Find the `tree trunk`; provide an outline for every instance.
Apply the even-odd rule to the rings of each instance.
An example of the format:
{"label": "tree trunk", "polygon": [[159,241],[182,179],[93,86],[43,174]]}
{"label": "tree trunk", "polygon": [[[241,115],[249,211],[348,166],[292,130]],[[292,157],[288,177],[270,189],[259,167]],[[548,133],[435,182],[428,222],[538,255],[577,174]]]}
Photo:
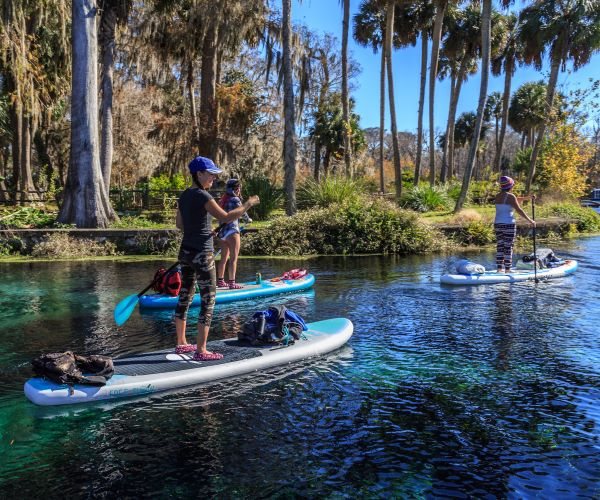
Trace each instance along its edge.
{"label": "tree trunk", "polygon": [[350,0],[343,0],[343,22],[342,45],[342,99],[344,130],[344,154],[345,172],[347,177],[352,177],[351,154],[350,122],[349,101],[348,78],[348,40],[349,22]]}
{"label": "tree trunk", "polygon": [[190,105],[192,126],[192,143],[198,145],[200,140],[199,136],[198,127],[198,119],[197,115],[195,95],[194,80],[194,74],[192,61],[191,60],[188,62],[187,75],[187,82],[190,101]]}
{"label": "tree trunk", "polygon": [[217,46],[218,28],[213,24],[211,24],[205,36],[203,44],[202,53],[200,96],[199,139],[198,144],[199,154],[203,156],[213,157],[216,150],[216,85],[217,63]]}
{"label": "tree trunk", "polygon": [[319,183],[320,177],[320,172],[321,150],[321,144],[318,136],[315,136],[314,141],[314,180]]}
{"label": "tree trunk", "polygon": [[494,162],[494,170],[499,173],[501,173],[501,169],[502,151],[504,142],[508,119],[511,84],[513,69],[513,60],[507,61],[504,68],[505,74],[504,86],[502,104],[502,113],[499,138],[498,141],[498,146],[495,153]]}
{"label": "tree trunk", "polygon": [[35,187],[33,182],[31,166],[31,117],[24,113],[22,121],[22,126],[20,158],[20,165],[19,186],[20,196],[19,200],[22,202],[27,202],[40,199],[38,195],[35,191]]}
{"label": "tree trunk", "polygon": [[426,81],[427,64],[428,56],[428,41],[427,30],[423,29],[421,32],[421,60],[420,83],[420,88],[418,110],[418,120],[417,143],[414,178],[414,185],[417,186],[420,180],[423,137],[423,126],[424,104]]}
{"label": "tree trunk", "polygon": [[[551,114],[553,107],[554,98],[557,82],[560,67],[560,63],[563,59],[562,54],[554,56],[551,53],[551,60],[552,60],[550,76],[546,96],[546,110],[547,116]],[[539,127],[537,137],[535,141],[531,155],[530,164],[526,184],[526,194],[530,193],[531,188],[535,174],[536,161],[542,144],[546,128],[546,122],[545,119]],[[564,49],[562,52],[566,52]]]}
{"label": "tree trunk", "polygon": [[294,101],[293,80],[291,58],[291,0],[282,0],[282,20],[283,64],[284,111],[284,188],[286,199],[286,211],[287,215],[293,215],[297,212],[296,201],[296,188],[295,184],[296,172],[296,143],[295,120]]}
{"label": "tree trunk", "polygon": [[116,216],[111,206],[104,184],[100,166],[98,128],[97,35],[96,20],[97,10],[95,4],[86,0],[72,0],[72,86],[71,109],[71,138],[70,161],[63,202],[58,219],[62,223],[74,223],[81,228],[105,228]]}
{"label": "tree trunk", "polygon": [[331,155],[331,151],[329,147],[327,147],[325,153],[325,155],[323,159],[323,173],[325,178],[328,177],[329,173],[330,159]]}
{"label": "tree trunk", "polygon": [[7,191],[7,187],[4,179],[7,171],[9,152],[8,148],[3,148],[0,154],[0,201],[5,202],[9,201],[10,199],[9,193]]}
{"label": "tree trunk", "polygon": [[492,0],[482,0],[482,7],[481,28],[482,44],[482,52],[481,75],[480,91],[474,132],[472,137],[469,151],[469,155],[465,169],[461,191],[454,212],[457,213],[462,209],[467,195],[478,148],[480,135],[484,117],[485,106],[487,98],[488,83],[490,62],[491,39],[490,35],[491,27],[491,20]]}
{"label": "tree trunk", "polygon": [[385,128],[385,77],[386,51],[385,47],[382,47],[381,52],[380,88],[380,117],[379,140],[379,159],[380,181],[380,190],[383,195],[385,192],[385,183],[384,160],[384,150]]}
{"label": "tree trunk", "polygon": [[21,151],[23,124],[22,126],[23,118],[22,106],[18,97],[11,106],[12,130],[13,128],[12,141],[12,151],[13,183],[14,193],[13,200],[16,202],[22,198],[19,192],[19,185],[21,166]]}
{"label": "tree trunk", "polygon": [[446,133],[446,139],[443,150],[442,165],[440,176],[440,182],[445,183],[447,179],[447,173],[451,177],[453,172],[454,140],[454,134],[457,106],[468,65],[469,57],[465,54],[462,59],[457,76],[455,78],[455,85],[451,85],[452,90],[451,95]]}
{"label": "tree trunk", "polygon": [[446,0],[436,0],[436,11],[433,30],[432,39],[431,60],[429,80],[429,147],[430,184],[432,187],[435,183],[435,125],[434,120],[435,88],[437,77],[439,54],[439,49],[444,15],[447,2]]}
{"label": "tree trunk", "polygon": [[393,158],[395,177],[395,197],[398,202],[402,194],[402,176],[400,154],[398,140],[395,105],[394,98],[393,74],[392,63],[392,40],[394,21],[395,0],[388,0],[386,12],[386,27],[385,40],[386,60],[388,83],[388,95],[389,99],[391,127],[393,150]]}
{"label": "tree trunk", "polygon": [[100,21],[100,29],[99,38],[101,46],[102,70],[101,88],[102,90],[101,107],[100,111],[101,117],[101,135],[100,158],[101,170],[106,191],[110,191],[113,150],[113,76],[115,52],[115,35],[117,20],[117,16],[115,5],[110,2],[105,2],[105,6]]}

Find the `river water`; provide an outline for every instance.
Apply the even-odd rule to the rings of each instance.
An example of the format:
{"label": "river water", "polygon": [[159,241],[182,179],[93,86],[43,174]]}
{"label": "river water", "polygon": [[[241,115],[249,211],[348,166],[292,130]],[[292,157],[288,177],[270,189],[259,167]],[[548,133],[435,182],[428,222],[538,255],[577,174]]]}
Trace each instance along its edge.
{"label": "river water", "polygon": [[[42,352],[70,350],[116,356],[170,347],[175,342],[171,313],[135,313],[123,327],[117,329],[112,320],[113,307],[123,297],[142,288],[150,279],[159,262],[128,263],[122,262],[0,264],[0,492],[2,497],[218,497],[222,498],[297,497],[364,498],[422,496],[541,498],[600,498],[600,286],[600,237],[581,239],[554,251],[581,263],[575,275],[552,282],[456,288],[439,285],[439,275],[449,270],[458,256],[394,257],[331,257],[308,260],[250,259],[240,261],[239,281],[250,280],[258,269],[267,277],[302,264],[318,276],[314,291],[262,300],[217,306],[211,339],[229,337],[255,311],[280,302],[310,321],[339,316],[351,318],[356,329],[348,345],[326,357],[227,381],[134,400],[80,407],[40,408],[26,401],[21,385],[30,375],[29,360]],[[469,257],[493,268],[493,253],[482,253]]]}

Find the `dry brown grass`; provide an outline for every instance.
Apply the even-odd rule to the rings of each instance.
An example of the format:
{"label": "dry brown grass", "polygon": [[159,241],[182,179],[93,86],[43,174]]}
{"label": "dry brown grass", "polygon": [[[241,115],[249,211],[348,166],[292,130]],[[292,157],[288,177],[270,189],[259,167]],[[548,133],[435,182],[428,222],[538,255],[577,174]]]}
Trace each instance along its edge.
{"label": "dry brown grass", "polygon": [[109,241],[105,241],[101,243],[90,239],[72,237],[65,233],[55,233],[46,236],[43,241],[34,245],[31,254],[33,257],[54,259],[65,258],[80,258],[119,255],[115,244]]}

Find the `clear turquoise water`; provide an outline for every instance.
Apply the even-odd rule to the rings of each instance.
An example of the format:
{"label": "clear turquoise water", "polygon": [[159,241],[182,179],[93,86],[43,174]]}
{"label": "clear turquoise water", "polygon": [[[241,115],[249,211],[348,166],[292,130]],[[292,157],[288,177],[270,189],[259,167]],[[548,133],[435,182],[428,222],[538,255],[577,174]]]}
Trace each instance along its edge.
{"label": "clear turquoise water", "polygon": [[[112,309],[121,298],[144,287],[159,263],[120,263],[116,262],[0,264],[0,492],[2,497],[218,497],[222,498],[291,497],[483,497],[598,498],[600,494],[600,329],[600,237],[578,240],[558,253],[579,260],[581,269],[571,277],[552,282],[465,288],[441,287],[437,281],[457,257],[378,257],[318,258],[307,263],[318,279],[314,292],[218,306],[212,338],[231,336],[245,319],[268,304],[283,303],[310,321],[343,315],[354,321],[355,333],[348,346],[324,358],[232,380],[143,399],[71,408],[37,408],[25,399],[21,387],[30,374],[29,361],[41,352],[70,350],[116,356],[169,347],[175,342],[170,312],[135,314],[121,329],[112,322]],[[259,269],[266,277],[307,262],[266,260],[242,260],[239,272],[240,280],[251,279]],[[491,266],[493,254],[469,257]]]}

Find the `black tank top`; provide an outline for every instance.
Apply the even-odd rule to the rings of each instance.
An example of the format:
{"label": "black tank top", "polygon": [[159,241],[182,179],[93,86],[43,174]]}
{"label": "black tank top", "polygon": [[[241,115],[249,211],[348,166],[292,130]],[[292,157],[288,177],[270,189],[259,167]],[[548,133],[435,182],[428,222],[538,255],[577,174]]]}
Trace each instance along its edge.
{"label": "black tank top", "polygon": [[213,243],[211,222],[212,216],[206,211],[205,207],[206,203],[213,199],[212,195],[205,190],[197,187],[193,187],[185,190],[179,198],[178,207],[182,218],[184,235],[181,246],[186,249],[202,252],[213,252]]}

